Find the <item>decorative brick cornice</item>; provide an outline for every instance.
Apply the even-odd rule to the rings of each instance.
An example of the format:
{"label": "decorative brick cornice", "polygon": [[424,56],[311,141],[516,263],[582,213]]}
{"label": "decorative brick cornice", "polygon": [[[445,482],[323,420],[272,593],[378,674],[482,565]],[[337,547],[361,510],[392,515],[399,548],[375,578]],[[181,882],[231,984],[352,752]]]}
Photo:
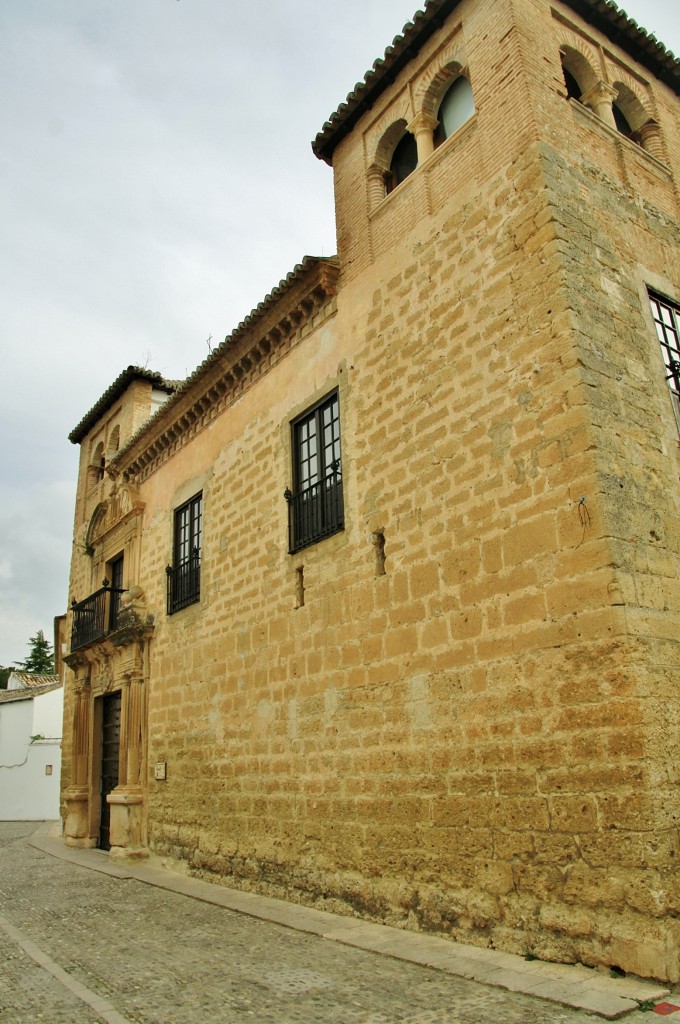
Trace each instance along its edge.
{"label": "decorative brick cornice", "polygon": [[112,476],[136,483],[144,480],[236,400],[317,326],[334,313],[339,266],[336,259],[306,257],[226,339],[113,459],[108,470]]}

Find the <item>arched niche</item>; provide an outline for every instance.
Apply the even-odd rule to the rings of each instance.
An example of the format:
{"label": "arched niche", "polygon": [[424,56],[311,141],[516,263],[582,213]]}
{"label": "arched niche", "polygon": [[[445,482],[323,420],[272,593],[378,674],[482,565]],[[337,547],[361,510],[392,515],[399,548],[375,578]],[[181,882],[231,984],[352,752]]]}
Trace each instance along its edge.
{"label": "arched niche", "polygon": [[120,425],[114,426],[109,435],[108,444],[108,452],[109,456],[114,454],[120,449]]}
{"label": "arched niche", "polygon": [[100,441],[95,447],[90,457],[87,475],[87,484],[89,490],[100,482],[104,477],[105,465],[104,441]]}
{"label": "arched niche", "polygon": [[444,93],[439,105],[436,117],[438,122],[434,135],[435,148],[458,131],[475,113],[475,107],[471,84],[468,78],[462,74],[453,80]]}
{"label": "arched niche", "polygon": [[389,167],[385,177],[385,188],[387,195],[406,179],[416,168],[418,164],[418,156],[416,138],[406,130],[397,143],[392,154]]}
{"label": "arched niche", "polygon": [[560,48],[560,57],[564,83],[566,91],[566,98],[575,100],[584,103],[583,96],[595,87],[599,80],[598,76],[586,56],[578,49],[573,46],[566,44]]}
{"label": "arched niche", "polygon": [[434,118],[438,115],[440,106],[445,95],[456,79],[462,76],[470,78],[460,60],[445,56],[442,63],[437,67],[421,90],[419,109]]}
{"label": "arched niche", "polygon": [[369,169],[369,180],[374,203],[398,186],[417,166],[417,149],[415,139],[407,129],[407,121],[403,118],[399,118],[390,124],[380,138],[376,148],[374,159]]}
{"label": "arched niche", "polygon": [[645,123],[650,120],[650,116],[639,97],[628,84],[617,80],[614,84],[616,96],[613,102],[614,115],[617,127],[620,132],[635,141],[639,141],[636,135]]}
{"label": "arched niche", "polygon": [[89,553],[93,551],[95,543],[104,531],[106,524],[108,510],[108,506],[106,502],[100,502],[96,507],[90,519],[87,530],[85,540],[86,551]]}

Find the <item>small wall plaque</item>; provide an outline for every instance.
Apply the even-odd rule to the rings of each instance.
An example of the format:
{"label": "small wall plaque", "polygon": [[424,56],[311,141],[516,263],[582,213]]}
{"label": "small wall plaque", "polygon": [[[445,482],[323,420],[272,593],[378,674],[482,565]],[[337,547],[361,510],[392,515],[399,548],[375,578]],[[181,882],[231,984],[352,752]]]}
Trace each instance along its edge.
{"label": "small wall plaque", "polygon": [[164,760],[160,762],[156,762],[154,772],[156,780],[162,781],[166,780],[167,776],[167,764]]}

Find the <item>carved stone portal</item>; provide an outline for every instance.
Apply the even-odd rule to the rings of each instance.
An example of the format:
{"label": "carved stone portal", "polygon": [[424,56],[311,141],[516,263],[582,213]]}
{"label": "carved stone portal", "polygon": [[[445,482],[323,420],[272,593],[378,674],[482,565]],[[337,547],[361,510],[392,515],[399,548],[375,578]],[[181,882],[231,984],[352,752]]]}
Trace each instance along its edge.
{"label": "carved stone portal", "polygon": [[[72,785],[63,792],[66,806],[65,839],[67,846],[96,847],[100,841],[102,799],[106,800],[110,814],[108,830],[111,858],[118,859],[141,858],[147,856],[145,828],[147,687],[144,675],[148,644],[153,631],[153,618],[147,614],[142,591],[137,587],[125,594],[117,631],[66,657],[74,673],[72,730],[73,770]],[[100,794],[102,771],[102,721],[105,696],[120,691],[120,720],[117,782],[111,792]]]}

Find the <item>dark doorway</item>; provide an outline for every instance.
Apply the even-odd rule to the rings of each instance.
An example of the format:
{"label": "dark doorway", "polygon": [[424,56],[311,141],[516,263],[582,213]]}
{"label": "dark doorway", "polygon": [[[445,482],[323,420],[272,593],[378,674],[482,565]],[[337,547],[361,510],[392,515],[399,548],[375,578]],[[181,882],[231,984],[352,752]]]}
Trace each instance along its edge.
{"label": "dark doorway", "polygon": [[110,806],[107,801],[106,796],[118,785],[120,739],[121,697],[120,691],[104,697],[103,702],[102,729],[102,741],[101,782],[100,793],[101,799],[99,847],[106,850],[110,849]]}

